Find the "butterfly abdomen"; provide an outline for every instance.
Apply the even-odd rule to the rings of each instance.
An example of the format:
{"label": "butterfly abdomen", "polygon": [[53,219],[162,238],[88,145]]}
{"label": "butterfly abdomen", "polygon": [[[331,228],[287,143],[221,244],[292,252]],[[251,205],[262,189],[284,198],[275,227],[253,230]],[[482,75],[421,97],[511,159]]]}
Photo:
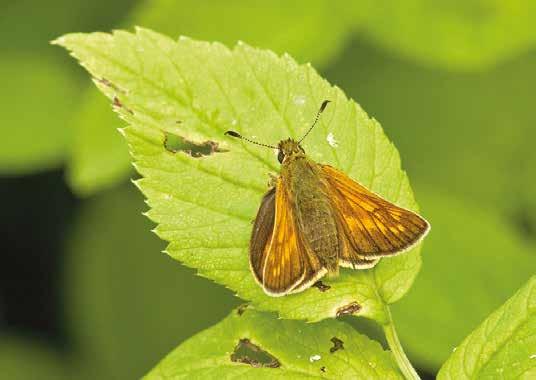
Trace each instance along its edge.
{"label": "butterfly abdomen", "polygon": [[288,163],[286,170],[282,171],[283,181],[287,180],[293,197],[293,206],[298,219],[298,226],[305,243],[328,271],[332,273],[338,273],[338,256],[339,244],[336,220],[329,201],[324,191],[314,164],[304,158]]}

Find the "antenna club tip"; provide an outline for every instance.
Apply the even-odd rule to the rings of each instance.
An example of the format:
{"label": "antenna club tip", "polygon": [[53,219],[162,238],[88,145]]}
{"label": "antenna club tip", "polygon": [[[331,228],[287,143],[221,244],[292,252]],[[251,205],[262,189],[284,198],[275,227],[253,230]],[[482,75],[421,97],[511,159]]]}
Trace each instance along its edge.
{"label": "antenna club tip", "polygon": [[241,138],[242,136],[237,132],[230,130],[227,131],[223,134],[226,135],[234,137]]}
{"label": "antenna club tip", "polygon": [[320,112],[324,111],[324,110],[331,101],[329,100],[324,100],[320,108]]}

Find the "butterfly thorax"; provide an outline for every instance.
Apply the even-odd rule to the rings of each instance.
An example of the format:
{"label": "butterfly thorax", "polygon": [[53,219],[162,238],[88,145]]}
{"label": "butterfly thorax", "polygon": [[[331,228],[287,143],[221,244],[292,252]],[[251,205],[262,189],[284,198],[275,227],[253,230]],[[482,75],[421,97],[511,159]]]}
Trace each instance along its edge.
{"label": "butterfly thorax", "polygon": [[320,260],[330,273],[338,273],[338,264],[337,260],[339,247],[339,242],[336,219],[319,172],[319,165],[313,161],[307,158],[302,148],[294,140],[285,140],[280,143],[280,149],[285,149],[287,153],[283,159],[280,178],[286,190],[291,197],[290,202],[294,210],[294,214],[305,243]]}

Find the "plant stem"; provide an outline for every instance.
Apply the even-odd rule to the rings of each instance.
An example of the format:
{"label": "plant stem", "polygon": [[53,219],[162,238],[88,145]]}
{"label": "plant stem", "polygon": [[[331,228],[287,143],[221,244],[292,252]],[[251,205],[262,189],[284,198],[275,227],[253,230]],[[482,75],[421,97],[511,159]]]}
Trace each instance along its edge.
{"label": "plant stem", "polygon": [[420,380],[419,376],[407,357],[403,349],[395,329],[394,322],[392,318],[391,311],[387,305],[385,309],[387,316],[387,323],[383,325],[383,328],[385,336],[391,351],[393,354],[398,365],[404,376],[408,380]]}

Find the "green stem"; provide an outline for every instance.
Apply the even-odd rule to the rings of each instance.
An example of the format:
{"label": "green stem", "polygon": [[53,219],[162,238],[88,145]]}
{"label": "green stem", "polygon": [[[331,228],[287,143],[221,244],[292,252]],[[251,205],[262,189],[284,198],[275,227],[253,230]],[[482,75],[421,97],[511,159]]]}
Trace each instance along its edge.
{"label": "green stem", "polygon": [[400,369],[407,380],[420,380],[420,378],[416,371],[411,364],[404,351],[401,344],[395,329],[394,322],[392,318],[391,311],[387,305],[385,309],[387,316],[387,323],[383,325],[383,328],[385,336],[391,351],[393,354],[397,362]]}

